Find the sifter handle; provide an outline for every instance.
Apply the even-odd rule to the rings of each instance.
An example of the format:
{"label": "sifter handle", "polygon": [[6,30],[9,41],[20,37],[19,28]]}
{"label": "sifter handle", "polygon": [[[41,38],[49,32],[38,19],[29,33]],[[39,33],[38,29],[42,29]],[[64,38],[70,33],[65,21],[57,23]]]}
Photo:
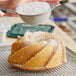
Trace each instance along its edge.
{"label": "sifter handle", "polygon": [[4,8],[0,8],[1,11],[5,13],[9,12],[8,11],[8,9]]}
{"label": "sifter handle", "polygon": [[5,8],[0,8],[1,11],[5,13],[9,13],[18,14],[13,10]]}

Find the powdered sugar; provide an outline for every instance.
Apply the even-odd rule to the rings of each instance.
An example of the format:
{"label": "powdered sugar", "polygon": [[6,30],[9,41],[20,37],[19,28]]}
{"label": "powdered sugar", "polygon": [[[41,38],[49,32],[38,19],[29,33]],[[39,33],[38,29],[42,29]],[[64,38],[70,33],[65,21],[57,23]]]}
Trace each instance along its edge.
{"label": "powdered sugar", "polygon": [[27,2],[29,3],[24,3],[24,4],[16,8],[16,12],[19,14],[26,15],[36,15],[44,13],[48,11],[49,9],[50,11],[50,5],[48,3],[44,2]]}
{"label": "powdered sugar", "polygon": [[40,32],[26,32],[23,38],[22,36],[21,39],[22,39],[26,42],[27,46],[33,44],[37,42],[43,42],[46,46],[49,42],[53,42],[52,43],[56,48],[58,45],[59,44],[57,39],[53,37],[54,36],[50,33],[47,33],[39,31]]}
{"label": "powdered sugar", "polygon": [[56,48],[58,45],[58,41],[56,39],[52,39],[52,42]]}
{"label": "powdered sugar", "polygon": [[43,41],[43,43],[47,45],[48,43],[48,41]]}
{"label": "powdered sugar", "polygon": [[24,66],[20,64],[15,64],[13,65],[20,66]]}

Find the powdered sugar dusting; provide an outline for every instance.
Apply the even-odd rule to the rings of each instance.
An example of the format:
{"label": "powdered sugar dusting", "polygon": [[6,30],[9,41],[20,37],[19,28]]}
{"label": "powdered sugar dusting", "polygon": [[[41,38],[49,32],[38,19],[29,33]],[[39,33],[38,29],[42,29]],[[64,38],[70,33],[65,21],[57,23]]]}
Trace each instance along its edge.
{"label": "powdered sugar dusting", "polygon": [[53,37],[54,36],[50,34],[52,33],[47,33],[39,31],[40,32],[26,32],[24,36],[25,37],[23,37],[20,39],[24,38],[22,39],[26,42],[27,46],[33,44],[37,42],[42,42],[46,45],[50,42],[52,42],[55,47],[59,46],[57,45],[59,44],[57,39]]}
{"label": "powdered sugar dusting", "polygon": [[43,41],[43,43],[47,45],[48,43],[48,41]]}
{"label": "powdered sugar dusting", "polygon": [[55,39],[53,39],[52,42],[56,48],[58,45],[58,41]]}
{"label": "powdered sugar dusting", "polygon": [[20,64],[15,64],[13,65],[20,66],[24,66]]}

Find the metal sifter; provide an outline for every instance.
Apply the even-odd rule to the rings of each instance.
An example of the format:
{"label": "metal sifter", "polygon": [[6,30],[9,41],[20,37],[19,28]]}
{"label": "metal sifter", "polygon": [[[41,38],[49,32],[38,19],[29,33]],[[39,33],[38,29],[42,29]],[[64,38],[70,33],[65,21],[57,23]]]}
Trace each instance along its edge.
{"label": "metal sifter", "polygon": [[[27,3],[24,3],[24,4],[17,7],[16,8],[15,10],[8,9],[4,8],[0,8],[0,10],[1,10],[6,13],[11,13],[20,15],[20,16],[24,22],[28,23],[26,24],[34,25],[38,25],[42,23],[48,19],[50,18],[51,12],[55,7],[59,6],[65,2],[61,2],[53,6],[53,7],[49,4],[45,2],[40,2],[43,4],[47,4],[45,5],[49,7],[47,7],[48,9],[47,10],[41,13],[37,14],[26,14],[28,15],[18,12],[21,11],[23,5],[26,4],[27,4],[27,5],[31,3],[37,3],[35,2],[28,2],[28,4]],[[44,7],[43,9],[45,9]],[[23,9],[22,11],[24,11]],[[27,11],[26,9],[25,11]],[[19,8],[20,8],[20,9],[19,10]],[[29,9],[29,8],[28,7],[28,9]],[[30,11],[29,10],[29,12],[30,12]]]}

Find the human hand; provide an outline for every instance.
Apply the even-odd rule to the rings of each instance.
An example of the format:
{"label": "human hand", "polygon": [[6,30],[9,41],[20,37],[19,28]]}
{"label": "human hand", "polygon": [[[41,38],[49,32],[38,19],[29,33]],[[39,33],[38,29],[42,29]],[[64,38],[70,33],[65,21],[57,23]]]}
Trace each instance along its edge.
{"label": "human hand", "polygon": [[[13,9],[14,10],[18,6],[26,2],[41,1],[41,2],[47,2],[51,4],[55,4],[55,3],[58,3],[60,0],[12,0],[10,1],[10,0],[8,0],[8,4],[9,6],[8,7],[9,9]],[[10,5],[9,4],[10,4]]]}
{"label": "human hand", "polygon": [[[38,1],[47,2],[51,4],[57,3],[61,0],[5,0],[7,1],[3,1],[1,2],[0,0],[0,7],[2,7],[10,9],[15,10],[16,7],[26,2]],[[8,13],[4,15],[11,16],[17,16],[19,15]]]}

